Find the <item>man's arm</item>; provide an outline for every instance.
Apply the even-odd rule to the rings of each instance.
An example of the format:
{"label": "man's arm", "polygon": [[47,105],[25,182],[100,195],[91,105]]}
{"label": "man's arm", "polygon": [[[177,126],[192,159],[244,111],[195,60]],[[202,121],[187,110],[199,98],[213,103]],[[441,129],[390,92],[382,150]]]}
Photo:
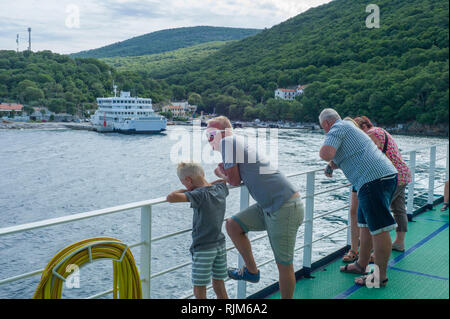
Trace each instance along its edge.
{"label": "man's arm", "polygon": [[239,186],[241,183],[241,179],[239,170],[238,165],[236,165],[228,169],[224,169],[224,173],[226,177],[227,182],[233,186]]}
{"label": "man's arm", "polygon": [[225,170],[223,162],[222,164],[221,162],[215,170],[215,174],[233,186],[239,186],[241,183],[241,179],[239,171],[238,165],[236,165],[228,169],[226,169]]}
{"label": "man's arm", "polygon": [[328,162],[332,161],[334,158],[336,154],[336,148],[333,147],[329,145],[323,145],[320,150],[320,152],[319,154],[322,159]]}
{"label": "man's arm", "polygon": [[187,202],[189,201],[185,193],[188,190],[182,189],[174,191],[173,192],[168,195],[167,194],[166,200],[171,203],[182,202]]}

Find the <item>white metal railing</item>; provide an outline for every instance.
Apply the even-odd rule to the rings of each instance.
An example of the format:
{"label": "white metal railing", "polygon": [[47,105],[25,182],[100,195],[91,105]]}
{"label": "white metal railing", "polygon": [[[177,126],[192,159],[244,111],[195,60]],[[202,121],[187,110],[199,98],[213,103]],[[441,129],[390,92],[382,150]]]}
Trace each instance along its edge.
{"label": "white metal railing", "polygon": [[[39,228],[78,221],[140,208],[141,234],[140,242],[130,244],[128,248],[141,247],[140,264],[140,274],[144,298],[150,298],[151,284],[151,279],[158,277],[184,267],[189,266],[191,262],[180,264],[161,272],[155,273],[151,272],[152,243],[179,235],[191,231],[191,229],[184,229],[157,237],[152,237],[152,207],[166,202],[165,197],[154,199],[71,215],[8,227],[0,228],[0,237]],[[347,245],[350,244],[350,214],[349,209],[347,226],[336,230],[319,238],[313,240],[314,221],[336,212],[347,209],[351,205],[347,205],[314,217],[314,203],[317,196],[333,192],[346,187],[351,193],[351,186],[348,184],[315,192],[316,173],[323,172],[323,168],[313,170],[302,172],[287,174],[287,178],[306,175],[306,195],[300,198],[305,199],[304,240],[303,245],[294,249],[297,251],[303,249],[303,268],[307,274],[311,268],[312,260],[313,244],[347,229]],[[428,198],[428,204],[433,204],[435,188],[444,185],[435,186],[436,161],[446,159],[445,181],[449,176],[449,156],[448,143],[427,147],[423,147],[405,152],[404,153],[409,155],[409,166],[412,173],[412,182],[408,185],[407,214],[412,217],[414,198],[419,197],[414,194],[417,152],[428,149],[430,156],[428,172]],[[40,269],[0,280],[1,285],[41,274],[45,269]],[[242,185],[233,188],[240,188],[240,210],[247,208],[249,204],[250,196],[247,188]],[[246,298],[246,281],[237,281],[237,298]],[[436,159],[437,147],[446,145],[446,156]],[[112,289],[89,297],[87,298],[97,298],[112,293]],[[256,265],[261,267],[274,261],[274,257]],[[252,242],[265,238],[268,234],[264,234],[251,239]],[[242,267],[243,263],[242,257],[238,255],[238,267]],[[183,298],[189,298],[194,295],[190,294]],[[236,247],[228,247],[228,252]]]}

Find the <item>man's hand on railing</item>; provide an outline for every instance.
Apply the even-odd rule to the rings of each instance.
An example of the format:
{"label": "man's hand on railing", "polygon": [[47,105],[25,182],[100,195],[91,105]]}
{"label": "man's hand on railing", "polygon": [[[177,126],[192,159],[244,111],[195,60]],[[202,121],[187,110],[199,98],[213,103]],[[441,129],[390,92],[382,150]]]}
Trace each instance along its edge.
{"label": "man's hand on railing", "polygon": [[214,171],[214,172],[216,176],[225,180],[227,179],[226,175],[225,174],[224,165],[223,163],[219,163],[217,168]]}

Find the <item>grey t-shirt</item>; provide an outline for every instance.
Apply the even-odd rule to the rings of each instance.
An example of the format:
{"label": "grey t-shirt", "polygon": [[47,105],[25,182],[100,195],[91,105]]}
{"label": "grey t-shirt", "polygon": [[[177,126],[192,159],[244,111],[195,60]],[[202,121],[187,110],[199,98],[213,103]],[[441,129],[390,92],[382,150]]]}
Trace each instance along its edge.
{"label": "grey t-shirt", "polygon": [[198,188],[185,193],[190,202],[194,212],[193,218],[192,237],[193,241],[190,250],[190,252],[214,248],[225,243],[225,237],[222,232],[222,228],[226,207],[226,198],[229,193],[228,189],[225,183],[218,183],[210,186]]}
{"label": "grey t-shirt", "polygon": [[236,136],[228,136],[221,140],[221,151],[224,168],[228,169],[238,165],[240,175],[243,182],[247,187],[251,195],[262,208],[264,212],[269,214],[278,210],[285,202],[291,198],[294,193],[298,191],[277,168],[271,167],[270,162],[258,153],[254,146],[247,144],[242,137]]}

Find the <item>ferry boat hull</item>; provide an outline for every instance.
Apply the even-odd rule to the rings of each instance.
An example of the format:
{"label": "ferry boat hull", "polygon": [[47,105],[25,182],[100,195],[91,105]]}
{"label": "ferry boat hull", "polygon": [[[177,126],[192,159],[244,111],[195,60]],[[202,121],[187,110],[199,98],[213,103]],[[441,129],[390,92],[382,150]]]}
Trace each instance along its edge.
{"label": "ferry boat hull", "polygon": [[120,96],[117,96],[115,91],[114,97],[106,98],[97,98],[99,108],[91,118],[91,122],[97,132],[105,133],[110,132],[115,132],[129,134],[143,134],[158,133],[165,130],[167,125],[167,119],[153,112],[151,99],[131,97],[129,92],[121,92]]}

